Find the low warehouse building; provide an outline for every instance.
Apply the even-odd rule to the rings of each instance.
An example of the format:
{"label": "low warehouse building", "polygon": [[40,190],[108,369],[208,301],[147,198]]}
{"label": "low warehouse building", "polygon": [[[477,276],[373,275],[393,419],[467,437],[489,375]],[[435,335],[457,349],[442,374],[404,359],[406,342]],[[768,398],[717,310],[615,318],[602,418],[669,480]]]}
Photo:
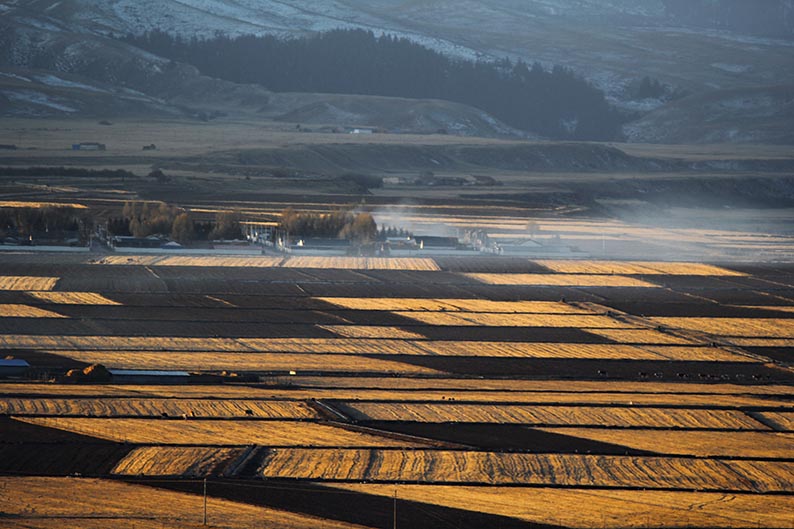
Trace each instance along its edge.
{"label": "low warehouse building", "polygon": [[25,376],[30,368],[30,364],[24,360],[10,358],[12,359],[0,359],[0,378],[17,377]]}

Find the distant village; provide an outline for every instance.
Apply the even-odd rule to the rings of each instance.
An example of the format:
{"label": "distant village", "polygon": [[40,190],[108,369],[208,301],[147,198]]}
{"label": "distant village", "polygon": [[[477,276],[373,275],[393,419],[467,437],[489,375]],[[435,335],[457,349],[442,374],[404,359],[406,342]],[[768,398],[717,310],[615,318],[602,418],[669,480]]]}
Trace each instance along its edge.
{"label": "distant village", "polygon": [[16,248],[81,252],[216,254],[233,255],[289,255],[385,257],[505,255],[510,256],[578,256],[579,252],[552,234],[541,237],[536,233],[517,234],[515,239],[492,240],[485,230],[447,229],[444,235],[415,233],[398,226],[377,225],[371,213],[344,208],[328,213],[300,212],[287,207],[276,220],[245,220],[235,211],[218,211],[213,218],[194,218],[189,211],[162,203],[129,202],[124,205],[121,215],[99,220],[92,217],[89,210],[54,204],[41,207],[0,207],[0,249],[9,250]]}

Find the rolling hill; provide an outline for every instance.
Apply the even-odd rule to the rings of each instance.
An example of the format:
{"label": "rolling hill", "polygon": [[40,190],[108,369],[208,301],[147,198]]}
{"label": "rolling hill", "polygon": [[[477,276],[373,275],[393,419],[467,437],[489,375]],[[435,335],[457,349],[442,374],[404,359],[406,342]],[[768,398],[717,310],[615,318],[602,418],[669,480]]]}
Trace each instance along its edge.
{"label": "rolling hill", "polygon": [[[234,85],[204,78],[188,65],[173,64],[108,37],[159,29],[186,36],[274,34],[286,37],[303,36],[336,28],[359,28],[406,37],[437,50],[460,58],[509,58],[568,66],[606,92],[610,102],[634,113],[640,120],[625,129],[630,141],[662,140],[676,142],[746,141],[779,143],[793,136],[784,125],[769,127],[742,124],[752,112],[742,105],[706,106],[716,112],[694,120],[679,110],[694,101],[718,100],[732,90],[780,93],[780,86],[794,85],[794,71],[790,67],[794,43],[794,0],[768,0],[762,3],[730,0],[465,0],[401,1],[383,0],[138,0],[12,0],[0,5],[0,113],[15,115],[41,115],[141,110],[154,114],[210,115],[255,109],[262,115],[320,125],[332,117],[345,116],[350,119],[342,124],[401,128],[412,119],[403,118],[395,125],[388,112],[397,102],[388,103],[381,116],[382,99],[338,102],[338,98],[318,103],[318,96],[277,98],[257,87]],[[443,116],[417,125],[414,132],[443,128],[468,134],[503,135],[507,129],[473,109],[461,109],[426,101],[414,109],[416,114]],[[661,97],[641,98],[635,90],[643,76],[660,81],[666,92]],[[766,113],[787,116],[787,97],[768,97]],[[275,108],[269,102],[288,100],[295,105]],[[689,94],[692,99],[672,101],[672,94]],[[704,121],[719,131],[697,126]],[[355,107],[362,105],[369,110],[360,113]]]}

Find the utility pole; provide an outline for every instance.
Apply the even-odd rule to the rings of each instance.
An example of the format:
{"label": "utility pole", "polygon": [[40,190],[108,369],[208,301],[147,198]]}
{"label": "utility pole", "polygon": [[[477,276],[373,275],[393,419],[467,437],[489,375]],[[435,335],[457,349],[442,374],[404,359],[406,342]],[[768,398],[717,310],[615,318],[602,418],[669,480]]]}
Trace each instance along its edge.
{"label": "utility pole", "polygon": [[203,525],[206,526],[207,524],[207,478],[205,477],[203,481]]}
{"label": "utility pole", "polygon": [[394,491],[393,504],[393,529],[397,529],[397,491],[396,487]]}

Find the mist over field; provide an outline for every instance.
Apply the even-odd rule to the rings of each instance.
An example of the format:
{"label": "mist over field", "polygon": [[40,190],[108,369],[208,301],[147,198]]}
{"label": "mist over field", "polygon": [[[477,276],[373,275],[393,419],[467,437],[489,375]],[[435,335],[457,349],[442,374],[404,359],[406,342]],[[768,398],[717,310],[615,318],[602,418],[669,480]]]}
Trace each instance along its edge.
{"label": "mist over field", "polygon": [[[2,51],[0,55],[0,112],[7,116],[163,116],[211,119],[224,115],[243,115],[329,126],[373,126],[400,132],[438,132],[479,136],[536,135],[553,139],[627,140],[653,143],[791,142],[792,76],[788,67],[794,43],[794,8],[789,0],[750,3],[738,0],[544,1],[493,0],[486,2],[360,2],[356,0],[272,2],[268,1],[150,2],[72,0],[68,2],[19,0],[2,3]],[[330,94],[353,94],[353,99]]]}
{"label": "mist over field", "polygon": [[0,527],[12,529],[183,529],[189,527],[296,529],[502,529],[793,528],[794,516],[794,0],[0,0]]}

